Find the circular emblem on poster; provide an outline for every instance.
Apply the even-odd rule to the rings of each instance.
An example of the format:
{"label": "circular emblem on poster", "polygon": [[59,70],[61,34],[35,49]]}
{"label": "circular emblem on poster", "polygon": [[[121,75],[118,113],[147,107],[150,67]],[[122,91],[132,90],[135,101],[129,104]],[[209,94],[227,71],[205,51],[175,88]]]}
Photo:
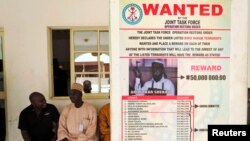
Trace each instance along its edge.
{"label": "circular emblem on poster", "polygon": [[125,6],[122,12],[122,16],[124,21],[128,24],[133,25],[137,24],[142,20],[143,14],[141,7],[136,4],[129,4]]}

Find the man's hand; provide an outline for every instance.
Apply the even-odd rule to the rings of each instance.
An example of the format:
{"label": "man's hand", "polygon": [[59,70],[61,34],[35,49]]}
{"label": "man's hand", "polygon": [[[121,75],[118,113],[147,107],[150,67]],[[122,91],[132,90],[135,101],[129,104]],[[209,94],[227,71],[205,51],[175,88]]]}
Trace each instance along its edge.
{"label": "man's hand", "polygon": [[135,75],[136,76],[134,77],[141,78],[141,73],[138,67],[136,67],[133,69]]}
{"label": "man's hand", "polygon": [[65,138],[60,141],[70,141],[66,138]]}

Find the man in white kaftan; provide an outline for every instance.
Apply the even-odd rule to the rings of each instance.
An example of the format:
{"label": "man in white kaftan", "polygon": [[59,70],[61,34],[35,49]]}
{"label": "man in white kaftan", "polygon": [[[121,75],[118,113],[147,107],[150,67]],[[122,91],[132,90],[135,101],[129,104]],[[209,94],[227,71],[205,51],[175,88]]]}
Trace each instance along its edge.
{"label": "man in white kaftan", "polygon": [[91,104],[82,101],[82,85],[75,82],[72,86],[70,95],[70,99],[72,103],[66,106],[63,110],[60,116],[59,122],[58,135],[58,141],[96,141],[98,140],[96,136],[97,118],[97,112],[95,108]]}

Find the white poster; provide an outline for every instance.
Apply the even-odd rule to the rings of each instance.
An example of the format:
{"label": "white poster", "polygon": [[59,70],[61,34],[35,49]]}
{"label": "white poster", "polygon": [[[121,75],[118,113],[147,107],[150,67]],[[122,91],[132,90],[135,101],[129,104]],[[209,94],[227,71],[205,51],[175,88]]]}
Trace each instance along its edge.
{"label": "white poster", "polygon": [[183,141],[207,141],[208,125],[221,124],[230,124],[232,116],[230,107],[231,99],[230,91],[231,67],[231,7],[231,0],[193,0],[187,1],[161,0],[150,1],[136,0],[121,0],[119,4],[119,64],[122,64],[119,70],[120,74],[119,82],[120,81],[119,98],[121,101],[120,116],[115,116],[120,118],[121,125],[120,136],[119,140],[126,141],[134,140],[139,141]]}

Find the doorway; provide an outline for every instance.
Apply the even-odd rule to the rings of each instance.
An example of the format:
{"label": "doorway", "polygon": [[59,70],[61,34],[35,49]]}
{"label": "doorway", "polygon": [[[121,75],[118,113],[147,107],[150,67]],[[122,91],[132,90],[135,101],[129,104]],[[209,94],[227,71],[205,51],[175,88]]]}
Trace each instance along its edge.
{"label": "doorway", "polygon": [[5,111],[5,107],[6,109],[5,104],[6,106],[5,100],[6,96],[5,95],[5,91],[4,86],[5,88],[4,81],[5,81],[4,76],[3,54],[3,32],[1,28],[0,29],[0,141],[4,141],[6,136],[6,123],[5,116],[6,118]]}

